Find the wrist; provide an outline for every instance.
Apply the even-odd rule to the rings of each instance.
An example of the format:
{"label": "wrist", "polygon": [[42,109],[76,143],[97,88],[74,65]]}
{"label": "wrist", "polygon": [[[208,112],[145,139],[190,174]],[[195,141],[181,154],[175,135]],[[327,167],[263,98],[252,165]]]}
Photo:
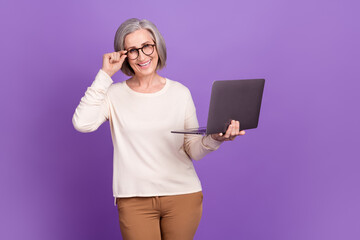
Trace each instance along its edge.
{"label": "wrist", "polygon": [[209,135],[203,137],[202,142],[203,145],[207,148],[212,150],[216,150],[222,143],[224,141],[219,141],[212,136],[211,136],[212,134],[211,133],[209,137]]}
{"label": "wrist", "polygon": [[113,75],[114,74],[102,68],[100,69],[105,72],[109,77],[112,77]]}

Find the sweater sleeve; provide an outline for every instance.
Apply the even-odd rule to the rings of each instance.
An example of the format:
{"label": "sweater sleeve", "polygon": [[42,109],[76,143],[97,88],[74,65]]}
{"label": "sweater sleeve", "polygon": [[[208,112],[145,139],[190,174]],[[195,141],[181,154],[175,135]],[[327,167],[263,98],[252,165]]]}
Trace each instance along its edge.
{"label": "sweater sleeve", "polygon": [[[210,135],[203,136],[194,134],[185,134],[184,139],[184,148],[186,152],[190,157],[191,159],[195,160],[199,160],[209,153],[219,148],[221,144],[221,142],[213,139]],[[195,128],[199,127],[198,120],[197,121],[196,111],[194,103],[190,94],[188,99],[186,108],[185,125],[185,129],[191,128]]]}
{"label": "sweater sleeve", "polygon": [[109,119],[109,102],[106,94],[108,89],[113,82],[110,76],[101,69],[96,76],[95,79],[90,87],[88,87],[85,93],[76,109],[72,119],[73,127],[80,132],[90,132],[94,131],[104,122]]}

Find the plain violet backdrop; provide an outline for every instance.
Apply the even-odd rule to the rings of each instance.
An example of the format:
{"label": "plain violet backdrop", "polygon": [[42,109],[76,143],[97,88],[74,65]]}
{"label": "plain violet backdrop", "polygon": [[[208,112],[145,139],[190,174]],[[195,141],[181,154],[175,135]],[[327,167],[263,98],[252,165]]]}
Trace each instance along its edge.
{"label": "plain violet backdrop", "polygon": [[[80,240],[121,239],[117,211],[113,204],[112,187],[112,145],[108,121],[95,132],[86,134],[77,132],[73,127],[71,120],[76,107],[101,67],[103,53],[113,52],[113,41],[116,30],[124,20],[133,17],[152,20],[164,36],[168,52],[167,67],[159,74],[184,84],[191,90],[201,126],[206,124],[211,85],[214,80],[265,78],[266,82],[259,126],[232,142],[224,143],[219,150],[194,163],[203,186],[204,198],[204,213],[195,240],[237,239],[256,240],[311,240],[360,239],[359,89],[360,30],[359,3],[354,0],[317,0],[291,1],[285,0],[155,1],[94,1],[44,1],[14,1],[6,0],[1,2],[0,13],[1,92],[0,211],[0,239],[55,240]],[[115,82],[127,79],[121,72],[113,76]]]}

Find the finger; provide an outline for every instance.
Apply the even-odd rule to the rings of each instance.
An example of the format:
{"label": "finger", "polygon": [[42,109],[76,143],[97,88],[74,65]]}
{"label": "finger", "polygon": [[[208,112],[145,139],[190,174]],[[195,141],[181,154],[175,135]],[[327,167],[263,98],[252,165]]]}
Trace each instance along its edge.
{"label": "finger", "polygon": [[114,52],[113,55],[113,62],[118,62],[118,56],[120,59],[120,55],[119,57],[117,52]]}
{"label": "finger", "polygon": [[225,139],[228,139],[230,137],[232,130],[232,126],[231,123],[228,127],[228,128],[224,136]]}
{"label": "finger", "polygon": [[111,57],[111,53],[107,53],[103,55],[103,59],[109,60]]}
{"label": "finger", "polygon": [[236,121],[234,120],[232,120],[232,124],[230,125],[232,125],[232,129],[231,136],[236,136],[237,135],[236,126]]}
{"label": "finger", "polygon": [[236,137],[238,134],[237,121],[234,120],[232,124],[232,133],[229,139],[231,141],[233,141]]}
{"label": "finger", "polygon": [[120,62],[122,62],[126,59],[127,55],[126,54],[122,54],[124,55],[121,55],[120,60]]}
{"label": "finger", "polygon": [[119,60],[122,60],[120,59],[125,57],[123,57],[124,55],[127,56],[127,51],[125,50],[120,51],[116,52],[119,54]]}
{"label": "finger", "polygon": [[113,63],[118,63],[120,59],[120,54],[116,52],[114,52],[113,55],[113,60],[112,58]]}
{"label": "finger", "polygon": [[106,55],[106,61],[109,63],[111,63],[111,58],[112,60],[111,53],[110,53]]}
{"label": "finger", "polygon": [[112,63],[113,63],[114,58],[114,54],[112,53],[110,53],[109,56],[109,62]]}
{"label": "finger", "polygon": [[245,131],[243,130],[242,129],[239,133],[239,135],[245,135]]}
{"label": "finger", "polygon": [[236,121],[235,129],[236,135],[239,135],[240,128],[240,124],[239,121]]}

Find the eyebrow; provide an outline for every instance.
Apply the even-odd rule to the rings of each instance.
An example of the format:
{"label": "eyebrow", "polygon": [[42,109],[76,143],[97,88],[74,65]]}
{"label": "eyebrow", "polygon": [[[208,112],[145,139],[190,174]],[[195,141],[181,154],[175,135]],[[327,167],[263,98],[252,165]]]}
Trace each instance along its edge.
{"label": "eyebrow", "polygon": [[[140,46],[143,46],[149,43],[151,43],[151,41],[147,41],[141,44],[143,45]],[[132,47],[126,48],[128,49],[137,48],[134,46],[130,46]]]}

